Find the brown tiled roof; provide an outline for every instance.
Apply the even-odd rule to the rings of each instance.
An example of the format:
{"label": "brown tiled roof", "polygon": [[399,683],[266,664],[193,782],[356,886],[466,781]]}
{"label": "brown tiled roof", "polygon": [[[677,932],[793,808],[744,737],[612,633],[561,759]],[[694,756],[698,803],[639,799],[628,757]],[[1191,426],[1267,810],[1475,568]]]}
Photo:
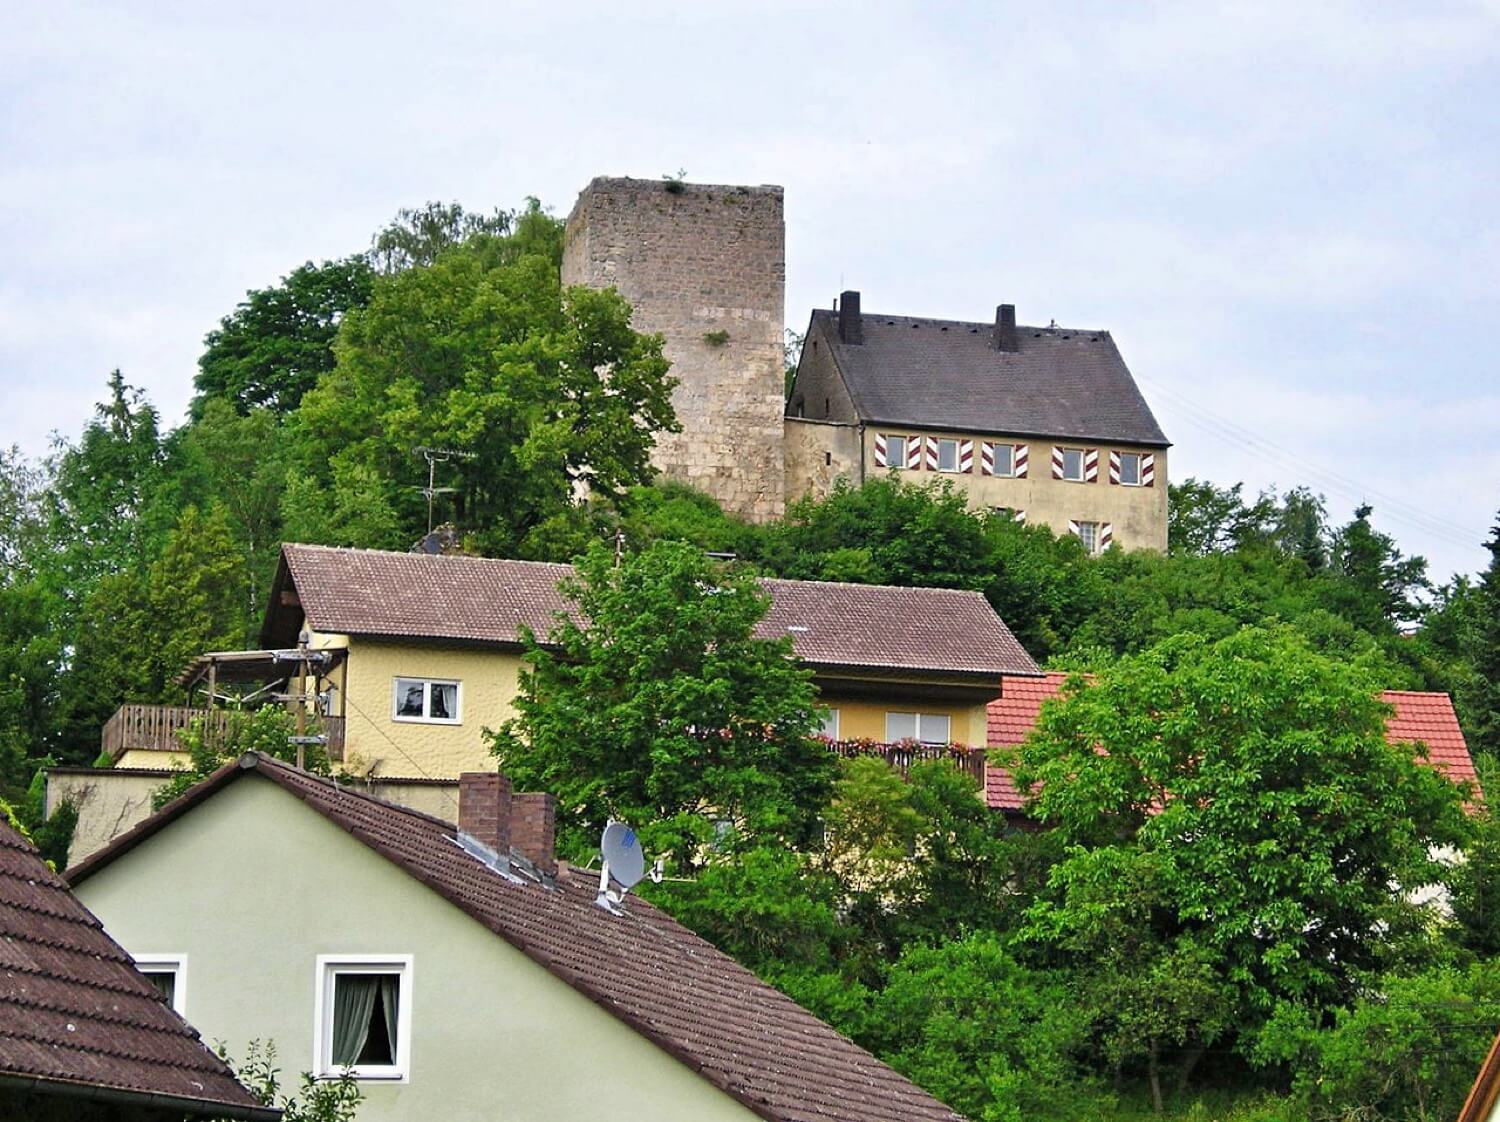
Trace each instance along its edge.
{"label": "brown tiled roof", "polygon": [[861,420],[917,427],[1164,446],[1168,443],[1108,331],[1019,326],[1019,350],[1001,353],[991,345],[992,324],[873,314],[861,315],[863,343],[854,346],[839,340],[836,311],[814,310],[808,335],[817,334],[831,350]]}
{"label": "brown tiled roof", "polygon": [[35,1091],[158,1105],[196,1116],[278,1119],[281,1111],[261,1106],[137,970],[130,959],[24,838],[0,818],[0,1082],[34,1081]]}
{"label": "brown tiled roof", "polygon": [[773,1122],[867,1122],[957,1120],[960,1116],[694,934],[642,900],[630,898],[625,916],[611,915],[594,905],[598,874],[563,866],[553,890],[532,882],[512,884],[456,844],[453,824],[349,790],[266,757],[247,753],[68,872],[75,885],[235,779],[253,772],[271,780],[443,897],[760,1116]]}
{"label": "brown tiled roof", "polygon": [[[384,637],[509,644],[518,643],[523,625],[542,637],[550,631],[556,615],[573,607],[556,586],[573,572],[572,566],[512,560],[414,554],[290,544],[283,546],[283,562],[309,626],[321,632]],[[985,676],[1039,673],[1036,666],[979,592],[765,579],[773,604],[757,631],[763,637],[791,635],[797,656],[811,665],[896,672]],[[269,621],[262,641],[287,638],[273,633]]]}
{"label": "brown tiled roof", "polygon": [[[1429,760],[1455,782],[1479,782],[1450,698],[1446,693],[1390,690],[1382,692],[1382,699],[1395,709],[1385,728],[1388,743],[1420,742],[1426,746]],[[1043,678],[1003,678],[1001,696],[988,705],[988,745],[998,747],[1018,747],[1036,724],[1043,702],[1059,693],[1069,674],[1049,672]],[[985,789],[987,805],[1000,810],[1021,811],[1025,802],[1007,770],[1000,765],[987,764]]]}

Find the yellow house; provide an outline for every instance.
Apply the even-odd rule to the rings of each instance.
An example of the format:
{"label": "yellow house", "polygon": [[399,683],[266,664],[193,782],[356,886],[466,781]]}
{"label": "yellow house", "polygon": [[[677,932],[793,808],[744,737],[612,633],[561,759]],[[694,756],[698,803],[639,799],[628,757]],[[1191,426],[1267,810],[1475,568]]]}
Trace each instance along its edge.
{"label": "yellow house", "polygon": [[1108,331],[1017,325],[1014,305],[1000,305],[994,324],[862,313],[859,292],[847,291],[836,310],[813,311],[786,410],[784,451],[787,500],[827,493],[841,477],[856,485],[893,472],[912,482],[948,481],[977,509],[998,511],[1078,537],[1091,553],[1110,547],[1166,549],[1168,443]]}
{"label": "yellow house", "polygon": [[[228,683],[261,682],[263,695],[313,698],[305,733],[323,737],[343,773],[364,779],[372,793],[443,813],[458,774],[493,766],[485,733],[512,717],[523,655],[521,628],[545,636],[558,615],[574,608],[557,587],[572,571],[570,565],[288,544],[284,546],[261,634],[262,650],[203,655],[183,673],[182,684],[210,697]],[[982,595],[974,592],[767,579],[771,605],[758,630],[763,637],[790,636],[795,655],[812,670],[825,709],[823,732],[842,753],[917,741],[916,753],[951,754],[983,782],[983,752],[951,752],[947,746],[985,747],[988,703],[1000,696],[1003,677],[1041,673]],[[186,762],[175,734],[195,718],[220,719],[207,709],[124,705],[105,729],[104,745],[116,772],[56,768],[49,782],[49,807],[70,796],[80,810],[73,857],[81,858],[145,817],[160,772]],[[898,764],[912,754],[903,747],[888,752]]]}
{"label": "yellow house", "polygon": [[73,889],[126,951],[166,978],[172,999],[203,1033],[242,1059],[251,1040],[275,1041],[282,1070],[328,1076],[349,1068],[363,1092],[360,1122],[473,1122],[501,1118],[518,1122],[795,1122],[814,1117],[835,1122],[961,1122],[960,1116],[726,956],[632,894],[607,909],[596,904],[600,873],[554,861],[550,796],[516,794],[496,771],[463,776],[457,825],[373,798],[271,759],[247,754],[68,873]]}
{"label": "yellow house", "polygon": [[[338,652],[339,670],[325,707],[343,718],[347,762],[356,772],[392,776],[451,776],[490,764],[483,732],[512,716],[522,656],[522,627],[544,636],[573,606],[558,589],[572,567],[536,562],[286,545],[260,639],[267,649],[290,647],[304,634],[311,648]],[[982,596],[973,592],[766,579],[771,607],[757,630],[764,637],[790,636],[796,657],[812,669],[826,710],[825,733],[832,739],[984,746],[987,705],[999,694],[1003,675],[1041,673]]]}

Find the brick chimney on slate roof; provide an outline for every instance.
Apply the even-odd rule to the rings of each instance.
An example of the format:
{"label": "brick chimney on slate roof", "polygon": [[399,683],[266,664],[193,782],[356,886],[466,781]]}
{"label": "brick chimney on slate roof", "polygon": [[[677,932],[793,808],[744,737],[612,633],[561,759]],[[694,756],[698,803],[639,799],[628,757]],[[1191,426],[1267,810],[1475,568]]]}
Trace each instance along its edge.
{"label": "brick chimney on slate roof", "polygon": [[838,320],[839,337],[844,343],[858,345],[863,343],[860,295],[858,291],[850,290],[842,293],[839,301]]}
{"label": "brick chimney on slate roof", "polygon": [[997,307],[996,322],[993,337],[993,343],[996,349],[1002,352],[1014,353],[1019,351],[1019,335],[1016,323],[1015,306],[1011,304],[1002,304]]}
{"label": "brick chimney on slate roof", "polygon": [[556,800],[553,794],[545,792],[515,794],[512,804],[511,841],[515,851],[528,860],[545,876],[554,877],[558,874],[555,852],[555,824]]}

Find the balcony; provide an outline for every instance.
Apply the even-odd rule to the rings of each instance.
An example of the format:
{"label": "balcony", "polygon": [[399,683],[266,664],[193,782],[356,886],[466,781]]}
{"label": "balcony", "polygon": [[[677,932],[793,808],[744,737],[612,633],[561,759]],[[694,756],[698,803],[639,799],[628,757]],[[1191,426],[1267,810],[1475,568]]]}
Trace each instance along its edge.
{"label": "balcony", "polygon": [[[186,750],[177,735],[201,718],[206,718],[210,744],[225,734],[227,710],[136,704],[128,704],[120,707],[104,726],[101,737],[101,748],[113,761],[129,750],[150,750],[166,752],[182,752]],[[343,759],[345,723],[342,717],[309,717],[307,735],[327,735],[326,749],[331,760]]]}
{"label": "balcony", "polygon": [[957,744],[926,744],[911,740],[891,743],[857,739],[853,740],[827,740],[829,747],[836,755],[846,758],[872,756],[882,759],[906,778],[913,763],[928,760],[946,760],[972,778],[977,786],[982,789],[984,784],[986,752],[983,748],[972,748]]}

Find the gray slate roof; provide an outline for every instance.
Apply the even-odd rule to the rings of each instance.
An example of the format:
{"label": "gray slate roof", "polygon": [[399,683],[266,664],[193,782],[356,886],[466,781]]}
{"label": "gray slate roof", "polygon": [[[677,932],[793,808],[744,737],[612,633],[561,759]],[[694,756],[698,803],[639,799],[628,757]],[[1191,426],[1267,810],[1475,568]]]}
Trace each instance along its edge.
{"label": "gray slate roof", "polygon": [[849,345],[839,340],[836,311],[814,310],[809,335],[821,328],[820,336],[830,347],[862,421],[938,429],[1093,440],[1164,447],[1169,444],[1107,331],[1018,326],[1019,352],[1003,354],[991,345],[993,324],[873,314],[862,314],[863,344]]}

